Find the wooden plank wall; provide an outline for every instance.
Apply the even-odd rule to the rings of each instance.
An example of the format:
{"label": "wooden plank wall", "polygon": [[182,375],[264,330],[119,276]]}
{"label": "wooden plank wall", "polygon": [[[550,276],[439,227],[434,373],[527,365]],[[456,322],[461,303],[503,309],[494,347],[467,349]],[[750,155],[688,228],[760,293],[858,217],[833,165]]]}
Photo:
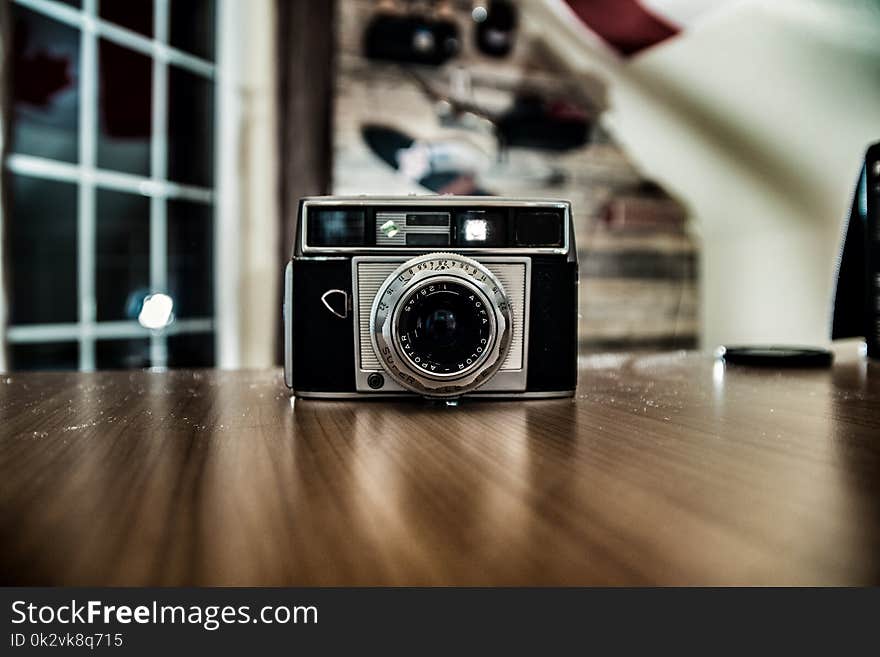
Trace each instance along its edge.
{"label": "wooden plank wall", "polygon": [[404,177],[370,151],[360,132],[365,124],[381,124],[425,141],[451,140],[464,144],[486,162],[477,175],[478,186],[498,195],[569,198],[573,203],[581,267],[580,335],[582,350],[650,348],[686,348],[696,346],[698,331],[698,246],[686,229],[686,209],[668,197],[657,204],[658,214],[673,218],[634,225],[612,225],[604,220],[614,199],[636,204],[646,181],[611,135],[597,125],[590,145],[563,153],[521,148],[500,149],[489,123],[475,118],[454,124],[444,121],[437,99],[424,92],[424,85],[441,91],[470,86],[469,102],[495,113],[510,105],[515,90],[526,87],[572,101],[599,115],[606,105],[604,84],[600,79],[577,77],[550,56],[540,40],[521,35],[512,54],[503,60],[486,57],[474,48],[469,14],[463,7],[456,14],[464,37],[462,54],[440,68],[402,66],[368,60],[362,56],[361,39],[375,8],[373,0],[337,0],[331,189],[336,194],[387,194],[428,193],[427,189]]}

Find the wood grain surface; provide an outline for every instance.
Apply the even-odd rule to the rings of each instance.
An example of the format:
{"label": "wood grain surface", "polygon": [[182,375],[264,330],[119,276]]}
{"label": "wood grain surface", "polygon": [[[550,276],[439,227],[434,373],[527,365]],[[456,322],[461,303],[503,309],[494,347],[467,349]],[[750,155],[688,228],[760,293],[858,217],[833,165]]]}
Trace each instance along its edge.
{"label": "wood grain surface", "polygon": [[279,372],[194,371],[0,375],[0,583],[10,585],[211,585],[880,584],[880,365],[844,357],[830,370],[783,372],[724,367],[703,354],[596,355],[582,360],[579,392],[574,400],[464,403],[454,409],[422,402],[290,402]]}

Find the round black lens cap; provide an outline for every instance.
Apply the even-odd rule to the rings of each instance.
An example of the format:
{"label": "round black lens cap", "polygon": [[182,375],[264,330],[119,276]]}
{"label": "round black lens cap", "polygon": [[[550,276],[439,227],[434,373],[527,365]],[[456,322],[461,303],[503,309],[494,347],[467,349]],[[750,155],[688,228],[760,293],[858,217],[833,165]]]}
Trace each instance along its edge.
{"label": "round black lens cap", "polygon": [[822,349],[774,345],[761,345],[759,346],[720,346],[715,353],[716,357],[728,363],[743,365],[763,367],[828,367],[832,364],[833,356],[831,351]]}

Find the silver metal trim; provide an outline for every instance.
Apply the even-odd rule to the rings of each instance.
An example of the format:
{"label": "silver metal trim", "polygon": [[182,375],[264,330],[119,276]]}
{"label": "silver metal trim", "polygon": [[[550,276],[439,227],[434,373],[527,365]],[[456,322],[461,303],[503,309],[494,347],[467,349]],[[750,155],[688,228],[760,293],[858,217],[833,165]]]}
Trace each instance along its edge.
{"label": "silver metal trim", "polygon": [[288,388],[293,388],[292,373],[292,285],[293,261],[289,260],[285,269],[283,307],[282,312],[283,316],[284,344],[284,373],[285,383]]}
{"label": "silver metal trim", "polygon": [[576,390],[565,390],[563,391],[539,391],[516,393],[494,393],[481,391],[466,396],[484,399],[500,399],[515,398],[538,399],[567,398],[574,397]]}
{"label": "silver metal trim", "polygon": [[[512,330],[510,303],[500,282],[483,264],[459,254],[438,252],[423,255],[406,261],[389,276],[380,288],[371,306],[370,329],[373,348],[387,374],[405,388],[424,395],[449,397],[461,395],[488,380],[503,364],[510,346]],[[490,310],[490,335],[485,352],[460,374],[438,375],[421,370],[401,352],[401,345],[394,329],[398,322],[404,298],[414,289],[423,283],[435,279],[439,282],[446,281],[455,282],[472,290],[481,297],[481,302]],[[433,268],[436,263],[441,269]]]}
{"label": "silver metal trim", "polygon": [[[438,248],[451,248],[451,212],[439,212],[433,209],[425,211],[389,211],[377,212],[375,218],[375,237],[377,246],[398,248],[406,245],[407,235],[436,235],[445,236],[446,245],[426,246],[422,246],[423,249]],[[445,215],[446,219],[446,225],[411,225],[407,223],[408,216],[422,216]],[[385,228],[389,222],[393,224],[395,232],[393,238],[386,233]]]}
{"label": "silver metal trim", "polygon": [[[527,374],[525,370],[499,370],[494,376],[479,387],[479,392],[496,393],[516,393],[525,391],[526,387]],[[355,383],[357,392],[375,394],[382,392],[409,392],[390,377],[386,376],[384,385],[380,391],[370,388],[368,381],[369,376],[374,373],[386,374],[384,369],[380,368],[376,370],[367,370],[355,369]]]}
{"label": "silver metal trim", "polygon": [[[329,289],[320,297],[321,301],[325,307],[329,311],[334,315],[342,319],[347,319],[349,307],[348,298],[348,294],[346,291],[338,289]],[[327,297],[334,294],[341,294],[344,299],[343,312],[340,313],[328,302]]]}
{"label": "silver metal trim", "polygon": [[[497,265],[518,265],[524,268],[522,320],[523,328],[519,369],[500,369],[487,381],[480,386],[479,391],[490,393],[519,393],[526,390],[528,371],[529,326],[528,318],[530,313],[531,295],[531,258],[520,256],[500,256],[480,257],[477,261],[489,267]],[[355,381],[357,390],[372,395],[388,392],[406,392],[392,377],[386,377],[385,387],[379,392],[369,387],[367,380],[370,375],[377,372],[387,374],[383,367],[362,369],[361,339],[360,332],[361,316],[359,269],[360,263],[384,263],[399,264],[409,261],[409,257],[399,254],[395,256],[365,255],[352,258],[352,284],[353,332],[355,363]]]}
{"label": "silver metal trim", "polygon": [[[368,328],[371,304],[383,281],[402,263],[410,258],[406,256],[388,256],[371,255],[355,257],[352,261],[352,286],[353,312],[355,324],[355,336],[354,350],[357,357],[356,364],[360,371],[369,374],[382,371],[371,345]],[[530,311],[531,258],[522,256],[498,257],[481,257],[477,260],[486,265],[501,282],[514,309],[514,328],[511,348],[507,359],[496,377],[508,371],[518,371],[526,368],[526,354],[529,326],[526,320]],[[514,389],[526,389],[522,387],[514,385]]]}
{"label": "silver metal trim", "polygon": [[490,248],[462,247],[452,247],[455,252],[469,254],[566,254],[570,252],[571,237],[570,233],[571,211],[569,202],[553,199],[506,198],[494,197],[466,196],[412,195],[403,197],[399,196],[388,197],[368,196],[309,197],[303,199],[302,214],[299,219],[300,223],[300,247],[302,253],[378,253],[424,253],[431,247],[383,246],[328,247],[311,246],[307,245],[308,220],[308,211],[311,206],[332,205],[370,206],[377,205],[391,206],[398,205],[433,207],[454,207],[476,205],[496,207],[508,207],[512,206],[556,208],[564,210],[563,247],[494,247]]}
{"label": "silver metal trim", "polygon": [[[301,399],[328,400],[358,400],[392,398],[417,398],[422,396],[415,393],[404,392],[327,392],[294,391],[294,396]],[[497,400],[510,399],[541,399],[570,398],[575,395],[576,390],[564,390],[560,391],[512,392],[489,393],[485,392],[466,393],[461,397],[483,400],[493,399]]]}

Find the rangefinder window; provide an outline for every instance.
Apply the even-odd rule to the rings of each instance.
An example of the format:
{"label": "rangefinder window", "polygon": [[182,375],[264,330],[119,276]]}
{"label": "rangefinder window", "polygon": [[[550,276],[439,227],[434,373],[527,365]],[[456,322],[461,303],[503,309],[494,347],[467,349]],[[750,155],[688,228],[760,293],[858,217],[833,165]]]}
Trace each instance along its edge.
{"label": "rangefinder window", "polygon": [[458,246],[475,248],[482,247],[498,247],[507,246],[508,242],[507,217],[507,212],[493,211],[466,211],[456,214],[456,242]]}
{"label": "rangefinder window", "polygon": [[364,244],[365,236],[366,212],[360,209],[321,209],[313,208],[308,211],[308,244],[314,246],[336,247],[351,246],[360,246]]}
{"label": "rangefinder window", "polygon": [[562,245],[563,237],[563,218],[560,212],[549,210],[521,210],[516,213],[515,226],[515,241],[518,246],[527,247],[534,247],[557,246]]}

